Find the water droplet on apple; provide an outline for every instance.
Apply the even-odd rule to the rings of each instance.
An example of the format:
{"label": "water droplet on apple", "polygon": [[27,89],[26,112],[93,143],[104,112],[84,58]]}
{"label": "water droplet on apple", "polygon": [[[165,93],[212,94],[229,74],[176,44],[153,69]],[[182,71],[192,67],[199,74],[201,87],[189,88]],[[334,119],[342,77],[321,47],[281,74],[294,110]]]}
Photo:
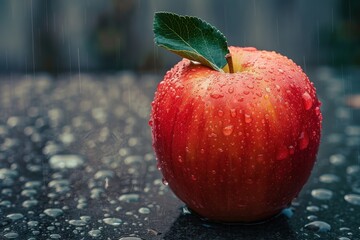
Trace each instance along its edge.
{"label": "water droplet on apple", "polygon": [[311,191],[311,195],[316,199],[321,200],[330,200],[333,196],[333,192],[330,190],[322,188],[318,188],[320,189],[315,189]]}
{"label": "water droplet on apple", "polygon": [[247,86],[249,89],[253,89],[254,87],[255,86],[251,83],[250,82]]}
{"label": "water droplet on apple", "polygon": [[270,87],[266,87],[265,90],[266,92],[270,93],[271,90]]}
{"label": "water droplet on apple", "polygon": [[228,92],[231,93],[235,92],[234,91],[234,86],[233,88],[232,86],[228,88]]}
{"label": "water droplet on apple", "polygon": [[212,137],[216,138],[217,136],[217,134],[213,132],[211,133],[207,136],[211,138]]}
{"label": "water droplet on apple", "polygon": [[310,93],[306,92],[302,95],[303,101],[303,102],[305,110],[307,110],[311,109],[311,108],[313,104],[313,100],[309,94]]}
{"label": "water droplet on apple", "polygon": [[224,113],[222,110],[218,110],[218,116],[221,117],[225,114]]}
{"label": "water droplet on apple", "polygon": [[280,92],[280,88],[281,89],[279,85],[275,85],[276,88],[278,92]]}
{"label": "water droplet on apple", "polygon": [[236,117],[237,113],[236,115],[236,109],[230,109],[230,113],[231,117]]}
{"label": "water droplet on apple", "polygon": [[288,148],[290,156],[291,154],[292,156],[295,152],[294,146],[290,145]]}
{"label": "water droplet on apple", "polygon": [[184,85],[180,83],[178,83],[177,86],[178,89],[183,89],[184,87]]}
{"label": "water droplet on apple", "polygon": [[215,98],[213,99],[218,99],[223,97],[224,95],[220,93],[210,93],[210,97]]}
{"label": "water droplet on apple", "polygon": [[278,70],[282,75],[284,73],[284,69],[283,71],[280,67]]}
{"label": "water droplet on apple", "polygon": [[245,119],[245,123],[251,123],[252,121],[251,115],[247,114],[244,115]]}
{"label": "water droplet on apple", "polygon": [[168,186],[168,183],[165,178],[162,178],[162,181],[163,185]]}
{"label": "water droplet on apple", "polygon": [[191,176],[191,180],[196,181],[197,180],[196,176],[192,174]]}
{"label": "water droplet on apple", "polygon": [[183,163],[183,159],[181,155],[179,155],[177,160],[178,160],[179,163]]}
{"label": "water droplet on apple", "polygon": [[257,159],[259,162],[264,162],[264,155],[262,154],[258,154]]}
{"label": "water droplet on apple", "polygon": [[284,159],[288,158],[289,154],[289,151],[287,147],[285,146],[281,146],[278,150],[276,155],[276,159],[279,160],[286,160]]}
{"label": "water droplet on apple", "polygon": [[201,155],[202,154],[206,153],[205,152],[205,151],[202,147],[200,150]]}
{"label": "water droplet on apple", "polygon": [[331,230],[331,226],[327,223],[322,221],[314,221],[312,222],[311,222],[305,225],[305,228],[312,231],[317,232],[327,232]]}
{"label": "water droplet on apple", "polygon": [[232,125],[228,125],[229,126],[225,126],[223,129],[223,134],[226,136],[230,136],[233,132],[234,126]]}
{"label": "water droplet on apple", "polygon": [[315,110],[316,115],[319,116],[321,112],[319,107],[316,107]]}
{"label": "water droplet on apple", "polygon": [[309,138],[308,134],[304,131],[302,131],[299,138],[299,146],[300,150],[303,150],[307,148],[309,144]]}
{"label": "water droplet on apple", "polygon": [[157,169],[160,170],[161,170],[161,165],[158,161],[157,165]]}

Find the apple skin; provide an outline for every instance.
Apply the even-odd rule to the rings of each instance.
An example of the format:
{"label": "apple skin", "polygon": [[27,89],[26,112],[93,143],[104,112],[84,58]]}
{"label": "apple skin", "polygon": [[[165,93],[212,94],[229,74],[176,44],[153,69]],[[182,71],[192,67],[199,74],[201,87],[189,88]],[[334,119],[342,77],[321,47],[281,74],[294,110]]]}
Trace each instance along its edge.
{"label": "apple skin", "polygon": [[155,94],[149,123],[152,131],[153,146],[157,159],[159,168],[172,191],[192,210],[201,216],[213,221],[230,222],[253,222],[265,220],[278,213],[296,197],[309,177],[315,161],[320,141],[322,116],[315,88],[301,68],[288,58],[274,52],[262,51],[252,48],[228,47],[233,58],[234,73],[228,73],[227,66],[222,73],[184,59],[171,69],[160,83]]}

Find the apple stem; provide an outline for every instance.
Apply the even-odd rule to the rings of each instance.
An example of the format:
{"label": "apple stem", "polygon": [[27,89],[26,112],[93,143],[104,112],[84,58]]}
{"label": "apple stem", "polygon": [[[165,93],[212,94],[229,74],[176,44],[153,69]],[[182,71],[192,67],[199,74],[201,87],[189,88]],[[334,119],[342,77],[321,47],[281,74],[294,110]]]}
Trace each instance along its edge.
{"label": "apple stem", "polygon": [[232,55],[229,53],[225,55],[225,57],[229,67],[229,71],[230,73],[234,73],[233,63],[232,59]]}

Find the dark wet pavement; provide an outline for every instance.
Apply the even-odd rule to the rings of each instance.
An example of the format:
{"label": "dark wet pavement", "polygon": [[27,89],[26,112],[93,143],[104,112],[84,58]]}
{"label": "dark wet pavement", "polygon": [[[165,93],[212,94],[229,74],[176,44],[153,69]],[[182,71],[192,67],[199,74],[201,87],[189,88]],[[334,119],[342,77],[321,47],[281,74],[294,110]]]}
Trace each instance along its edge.
{"label": "dark wet pavement", "polygon": [[322,104],[323,120],[323,135],[317,162],[311,177],[297,199],[279,216],[265,223],[250,226],[240,225],[223,225],[206,222],[191,214],[163,183],[152,151],[150,131],[148,124],[149,113],[154,90],[161,77],[154,75],[138,75],[127,72],[115,74],[97,75],[90,74],[53,76],[43,74],[0,76],[0,239],[7,239],[218,239],[360,239],[360,70],[319,68],[310,72],[309,77],[315,84]]}

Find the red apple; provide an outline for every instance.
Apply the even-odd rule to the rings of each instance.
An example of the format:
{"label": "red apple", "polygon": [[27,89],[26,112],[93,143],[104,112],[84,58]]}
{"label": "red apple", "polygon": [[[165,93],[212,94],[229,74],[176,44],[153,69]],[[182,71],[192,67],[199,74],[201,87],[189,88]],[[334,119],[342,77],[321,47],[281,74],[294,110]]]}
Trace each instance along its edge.
{"label": "red apple", "polygon": [[226,39],[217,29],[199,18],[178,15],[171,13],[161,12],[155,14],[154,23],[155,43],[183,57],[193,60],[184,59],[168,72],[158,87],[152,107],[150,123],[152,128],[153,146],[165,180],[176,195],[198,214],[211,220],[229,222],[247,222],[260,221],[275,215],[288,205],[299,192],[307,180],[315,161],[320,141],[321,123],[320,103],[316,96],[315,88],[301,69],[289,59],[274,52],[262,51],[252,48],[228,47]]}
{"label": "red apple", "polygon": [[166,181],[174,193],[192,210],[202,216],[214,221],[237,222],[250,222],[264,220],[278,213],[296,197],[309,177],[316,158],[320,140],[322,118],[315,88],[301,68],[288,58],[274,52],[262,51],[252,48],[229,47],[233,68],[230,74],[228,65],[224,68],[224,72],[214,70],[186,59],[182,60],[171,69],[159,85],[153,102],[150,123],[152,131],[153,145],[158,161],[158,165]]}

